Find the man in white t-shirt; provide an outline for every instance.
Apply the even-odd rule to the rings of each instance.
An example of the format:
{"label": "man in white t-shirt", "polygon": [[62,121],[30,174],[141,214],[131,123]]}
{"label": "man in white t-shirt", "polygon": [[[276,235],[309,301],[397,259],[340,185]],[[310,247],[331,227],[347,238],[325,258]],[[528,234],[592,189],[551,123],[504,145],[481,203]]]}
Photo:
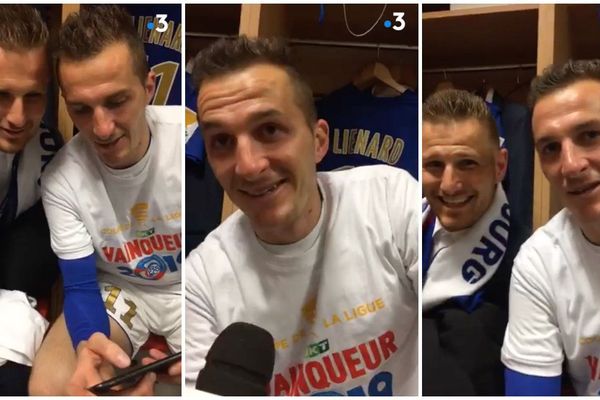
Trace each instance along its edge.
{"label": "man in white t-shirt", "polygon": [[502,351],[502,359],[506,367],[506,395],[559,395],[565,388],[561,388],[561,375],[567,372],[575,392],[580,395],[598,395],[600,391],[600,315],[598,306],[600,302],[600,60],[580,60],[550,66],[531,84],[530,103],[533,109],[532,124],[535,145],[543,172],[565,207],[526,241],[515,260],[511,279],[509,321]]}
{"label": "man in white t-shirt", "polygon": [[39,12],[30,6],[16,5],[0,5],[0,327],[0,395],[26,395],[29,373],[33,358],[41,342],[47,323],[30,304],[27,296],[46,297],[58,275],[56,258],[50,248],[50,237],[40,198],[40,176],[46,165],[61,146],[63,140],[57,132],[48,128],[41,122],[46,104],[46,94],[50,73],[48,50],[48,30]]}
{"label": "man in white t-shirt", "polygon": [[268,392],[273,395],[417,395],[417,368],[418,216],[419,187],[406,171],[387,166],[375,166],[317,174],[316,167],[328,148],[328,126],[326,121],[316,118],[311,89],[290,64],[286,47],[276,40],[240,37],[232,41],[220,40],[196,56],[193,76],[198,92],[198,118],[204,139],[208,160],[219,182],[239,210],[222,223],[186,260],[186,385],[193,387],[199,372],[205,365],[205,357],[218,334],[235,321],[250,322],[269,331],[274,338],[276,360]]}
{"label": "man in white t-shirt", "polygon": [[[155,87],[155,76],[148,68],[142,42],[131,22],[131,17],[118,6],[85,7],[77,14],[70,15],[60,29],[57,68],[58,80],[70,115],[79,132],[59,153],[42,178],[42,196],[50,227],[53,249],[58,256],[65,289],[64,313],[51,328],[35,360],[30,383],[30,393],[52,395],[68,394],[83,395],[90,393],[85,389],[113,375],[112,366],[123,368],[146,341],[150,333],[164,336],[171,351],[179,351],[181,346],[181,295],[180,291],[181,237],[180,173],[182,124],[180,107],[147,106]],[[155,374],[147,374],[138,385],[122,394],[152,394]],[[180,363],[168,371],[178,382]],[[154,349],[150,358],[161,358],[166,355]]]}

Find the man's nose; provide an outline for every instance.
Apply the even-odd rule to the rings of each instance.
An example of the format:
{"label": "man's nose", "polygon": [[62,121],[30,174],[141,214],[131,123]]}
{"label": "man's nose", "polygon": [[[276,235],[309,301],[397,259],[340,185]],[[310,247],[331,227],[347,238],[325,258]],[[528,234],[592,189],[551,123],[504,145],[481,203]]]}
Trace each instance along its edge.
{"label": "man's nose", "polygon": [[245,179],[250,180],[254,179],[260,175],[268,166],[268,162],[260,145],[254,142],[252,139],[240,137],[238,140],[236,151],[236,162],[235,171],[237,175]]}
{"label": "man's nose", "polygon": [[11,104],[7,114],[6,119],[9,124],[9,128],[14,129],[18,129],[23,128],[26,124],[25,108],[24,99],[21,97],[15,97]]}
{"label": "man's nose", "polygon": [[108,139],[112,134],[114,130],[114,122],[110,113],[102,107],[99,107],[94,110],[93,119],[93,134],[100,139]]}
{"label": "man's nose", "polygon": [[565,141],[561,147],[561,174],[567,178],[576,177],[587,169],[589,164],[584,152],[576,145],[570,141]]}
{"label": "man's nose", "polygon": [[463,183],[459,173],[455,169],[452,165],[446,165],[442,174],[440,188],[443,193],[449,195],[453,195],[459,192],[463,189]]}

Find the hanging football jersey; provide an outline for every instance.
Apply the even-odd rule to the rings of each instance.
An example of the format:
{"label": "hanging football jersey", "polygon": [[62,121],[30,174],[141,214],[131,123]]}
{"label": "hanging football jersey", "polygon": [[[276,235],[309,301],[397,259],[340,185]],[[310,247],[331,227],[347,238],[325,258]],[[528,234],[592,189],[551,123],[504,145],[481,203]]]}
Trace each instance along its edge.
{"label": "hanging football jersey", "polygon": [[328,153],[317,168],[324,171],[356,166],[378,164],[387,164],[405,169],[414,177],[418,178],[418,95],[409,89],[397,97],[376,97],[368,90],[362,91],[352,85],[348,85],[319,100],[316,104],[319,117],[325,119],[329,124],[330,131]]}
{"label": "hanging football jersey", "polygon": [[156,105],[181,105],[181,38],[182,34],[181,17],[181,6],[177,4],[153,4],[151,5],[128,5],[124,8],[133,16],[133,23],[144,43],[150,69],[156,74],[156,88],[151,104]]}

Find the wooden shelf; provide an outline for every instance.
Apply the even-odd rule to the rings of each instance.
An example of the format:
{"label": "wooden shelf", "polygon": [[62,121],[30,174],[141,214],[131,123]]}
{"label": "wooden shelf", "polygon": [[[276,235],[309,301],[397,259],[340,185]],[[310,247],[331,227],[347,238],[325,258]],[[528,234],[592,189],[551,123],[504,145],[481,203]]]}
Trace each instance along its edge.
{"label": "wooden shelf", "polygon": [[226,35],[234,35],[238,34],[240,22],[240,16],[241,4],[187,4],[185,7],[186,32],[195,32],[210,33]]}
{"label": "wooden shelf", "polygon": [[599,5],[589,4],[574,4],[568,6],[568,13],[571,51],[572,51],[571,57],[577,59],[591,59],[600,58],[600,20],[598,16],[599,10]]}
{"label": "wooden shelf", "polygon": [[423,20],[427,20],[443,18],[452,18],[470,16],[479,16],[488,14],[491,15],[497,15],[503,13],[521,12],[524,11],[538,10],[538,5],[534,4],[514,4],[510,5],[503,5],[495,6],[477,7],[444,11],[428,12],[423,13]]}
{"label": "wooden shelf", "polygon": [[526,5],[515,5],[511,6],[498,6],[425,13],[423,17],[423,69],[477,66],[484,65],[523,64],[535,63],[537,58],[537,38],[538,6]]}

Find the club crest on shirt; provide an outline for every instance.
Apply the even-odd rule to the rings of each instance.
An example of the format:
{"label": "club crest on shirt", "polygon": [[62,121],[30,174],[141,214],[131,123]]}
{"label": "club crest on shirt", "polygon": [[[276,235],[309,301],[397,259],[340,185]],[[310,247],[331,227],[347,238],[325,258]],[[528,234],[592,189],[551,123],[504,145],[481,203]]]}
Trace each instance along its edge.
{"label": "club crest on shirt", "polygon": [[146,257],[139,262],[138,263],[134,271],[135,275],[141,278],[149,280],[156,280],[161,279],[166,272],[168,267],[166,263],[160,256],[156,255],[151,255],[153,256]]}

